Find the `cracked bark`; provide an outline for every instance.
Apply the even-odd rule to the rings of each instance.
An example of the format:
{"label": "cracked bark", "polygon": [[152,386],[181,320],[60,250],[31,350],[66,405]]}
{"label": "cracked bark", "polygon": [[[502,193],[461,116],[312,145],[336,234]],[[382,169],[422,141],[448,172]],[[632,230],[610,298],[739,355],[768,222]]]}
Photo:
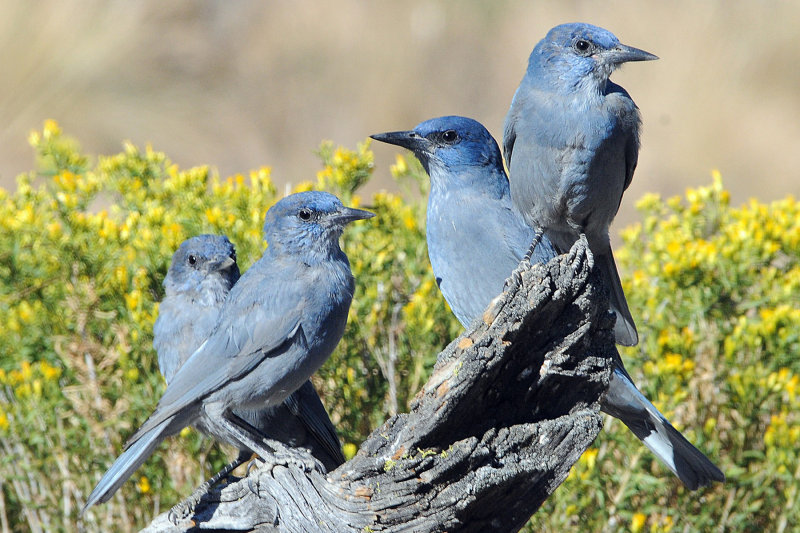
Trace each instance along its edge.
{"label": "cracked bark", "polygon": [[199,504],[192,519],[175,525],[162,513],[144,531],[155,532],[198,530],[231,531],[431,532],[446,531],[518,531],[567,476],[571,467],[602,429],[598,399],[607,388],[614,345],[612,335],[613,317],[608,311],[606,294],[584,241],[579,241],[569,253],[542,265],[521,264],[508,281],[508,287],[470,328],[440,353],[432,376],[412,402],[410,413],[393,416],[371,434],[354,458],[326,476],[291,465],[265,464],[252,470],[247,478],[216,489]]}

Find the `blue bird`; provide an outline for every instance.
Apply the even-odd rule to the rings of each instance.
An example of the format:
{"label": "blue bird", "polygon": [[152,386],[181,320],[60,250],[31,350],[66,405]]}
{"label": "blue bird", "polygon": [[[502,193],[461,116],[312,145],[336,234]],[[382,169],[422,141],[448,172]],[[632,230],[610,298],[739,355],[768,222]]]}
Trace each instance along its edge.
{"label": "blue bird", "polygon": [[[217,322],[221,308],[229,292],[240,277],[234,245],[223,235],[201,235],[185,240],[175,253],[164,281],[165,296],[159,306],[159,314],[154,326],[153,344],[158,354],[159,367],[168,385],[180,367],[209,336]],[[283,442],[293,447],[305,447],[321,462],[327,472],[334,469],[344,462],[339,440],[334,427],[311,381],[307,381],[280,405],[270,408],[236,413],[268,438]],[[253,451],[244,448],[236,460],[223,471],[225,475],[248,459]],[[213,435],[201,418],[196,427],[203,433]]]}
{"label": "blue bird", "polygon": [[[410,149],[421,162],[432,181],[427,210],[427,234],[429,255],[439,287],[458,320],[465,326],[480,316],[491,301],[504,290],[505,282],[527,251],[536,232],[527,226],[512,204],[509,183],[503,168],[499,147],[488,131],[477,121],[459,116],[446,116],[422,122],[414,130],[376,134],[374,139]],[[635,386],[617,352],[608,391],[601,399],[601,410],[619,419],[691,490],[725,479],[723,473],[706,457],[682,436]],[[557,255],[546,234],[532,252],[531,262],[546,262]]]}
{"label": "blue bird", "polygon": [[[414,152],[430,177],[431,185],[427,208],[426,236],[429,256],[438,286],[459,322],[466,327],[475,317],[480,317],[490,301],[503,291],[505,281],[527,253],[536,234],[518,214],[511,203],[508,182],[497,143],[480,123],[468,118],[451,116],[425,121],[412,130],[377,134],[370,136],[376,140],[404,147]],[[548,237],[544,235],[530,258],[531,263],[545,262],[557,255]]]}
{"label": "blue bird", "polygon": [[175,373],[152,414],[129,440],[124,451],[115,461],[89,496],[82,513],[92,505],[107,501],[113,494],[151,454],[162,440],[201,420],[215,437],[240,449],[250,449],[264,459],[282,453],[295,463],[299,461],[285,446],[275,440],[266,440],[260,431],[235,413],[250,410],[259,410],[280,405],[294,391],[301,387],[331,354],[343,334],[354,289],[354,282],[348,259],[339,247],[339,239],[347,223],[375,216],[367,211],[345,207],[338,198],[328,193],[312,191],[290,195],[271,207],[265,216],[264,233],[268,247],[262,256],[234,285],[223,305],[212,333]]}
{"label": "blue bird", "polygon": [[610,74],[623,63],[658,59],[655,55],[623,44],[609,31],[592,25],[572,23],[556,26],[533,48],[526,72],[513,98],[504,126],[504,151],[510,176],[512,200],[530,226],[543,229],[560,253],[566,252],[581,234],[585,235],[610,292],[610,304],[616,315],[615,336],[618,344],[633,345],[638,344],[638,334],[624,295],[609,241],[609,227],[618,210],[624,192],[631,182],[638,158],[641,120],[639,110],[625,90],[608,79]]}
{"label": "blue bird", "polygon": [[153,329],[153,345],[158,355],[159,368],[167,383],[171,382],[178,369],[209,335],[215,326],[223,303],[240,276],[234,245],[225,236],[209,235],[200,235],[184,241],[175,252],[163,284],[166,295],[159,305],[159,313]]}

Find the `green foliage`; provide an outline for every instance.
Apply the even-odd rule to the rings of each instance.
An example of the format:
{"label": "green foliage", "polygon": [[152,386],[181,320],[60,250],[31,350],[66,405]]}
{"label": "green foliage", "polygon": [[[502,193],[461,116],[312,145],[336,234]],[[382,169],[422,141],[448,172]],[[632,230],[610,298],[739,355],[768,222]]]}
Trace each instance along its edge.
{"label": "green foliage", "polygon": [[[152,346],[152,328],[163,291],[161,285],[174,249],[187,237],[201,233],[226,233],[235,244],[244,271],[263,251],[261,228],[265,211],[278,197],[268,167],[222,180],[206,167],[181,170],[159,152],[127,145],[121,153],[92,161],[51,121],[29,138],[37,154],[37,171],[19,177],[16,192],[0,191],[0,358],[0,488],[5,516],[13,531],[73,529],[81,503],[131,433],[150,412],[164,388]],[[729,482],[690,494],[619,422],[612,420],[563,485],[532,520],[529,530],[697,530],[756,531],[800,524],[800,462],[795,451],[800,433],[800,342],[797,331],[800,278],[800,205],[791,198],[765,206],[755,201],[733,209],[717,175],[711,186],[688,191],[685,199],[647,196],[639,203],[644,222],[624,231],[625,245],[616,255],[641,335],[641,345],[623,352],[628,368],[647,394],[697,446],[721,465]],[[377,193],[365,202],[357,192],[373,171],[368,141],[352,151],[323,142],[318,153],[323,165],[315,181],[302,183],[296,189],[322,188],[335,193],[348,205],[365,205],[379,216],[349,227],[342,240],[358,283],[344,340],[314,379],[349,454],[390,414],[403,411],[426,379],[439,350],[461,330],[436,288],[427,257],[424,230],[424,196],[429,182],[415,160],[399,156],[391,170],[404,194]],[[92,509],[84,522],[87,530],[136,529],[190,491],[230,456],[189,429],[164,444],[110,502]]]}
{"label": "green foliage", "polygon": [[[6,327],[0,342],[0,478],[10,524],[39,524],[48,529],[70,528],[86,495],[120,450],[125,439],[147,417],[164,388],[152,346],[152,328],[163,292],[161,284],[175,248],[187,237],[201,233],[226,233],[235,244],[243,271],[260,255],[265,245],[261,235],[264,213],[278,198],[267,167],[221,180],[205,166],[182,171],[161,153],[126,144],[123,152],[91,162],[52,120],[29,139],[37,154],[38,170],[19,177],[16,193],[0,192],[0,320]],[[403,410],[426,378],[436,354],[458,330],[437,290],[428,265],[424,234],[424,204],[381,192],[367,206],[379,215],[367,223],[352,224],[342,240],[358,282],[347,332],[334,355],[314,379],[344,442],[346,454],[352,455],[366,435],[391,413]],[[229,455],[188,429],[178,438],[169,439],[110,503],[93,508],[86,520],[88,529],[137,528],[221,467]],[[340,196],[349,206],[363,203],[356,191],[373,173],[372,155],[367,141],[353,152],[324,142],[318,152],[323,164],[315,183],[303,182],[296,189],[324,188]]]}
{"label": "green foliage", "polygon": [[800,204],[791,197],[768,205],[752,200],[740,208],[732,208],[718,173],[714,173],[711,186],[687,190],[685,197],[662,198],[648,194],[637,204],[644,221],[623,231],[624,244],[617,256],[626,295],[639,327],[641,340],[639,346],[621,351],[627,367],[644,392],[690,440],[722,467],[728,482],[694,493],[687,491],[618,421],[610,419],[595,446],[585,453],[569,478],[531,521],[534,531],[553,531],[571,528],[594,531],[628,528],[633,531],[763,531],[800,525],[800,461],[796,452],[800,436],[800,350],[798,327],[800,320]]}

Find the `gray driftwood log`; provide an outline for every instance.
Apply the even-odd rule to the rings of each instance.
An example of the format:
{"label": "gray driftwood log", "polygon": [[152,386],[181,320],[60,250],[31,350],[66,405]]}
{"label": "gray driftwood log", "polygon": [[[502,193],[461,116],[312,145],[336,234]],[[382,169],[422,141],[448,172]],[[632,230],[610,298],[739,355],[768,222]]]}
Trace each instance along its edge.
{"label": "gray driftwood log", "polygon": [[597,401],[607,387],[614,345],[611,334],[612,321],[604,290],[585,246],[579,241],[570,253],[543,265],[522,264],[507,282],[508,288],[489,307],[483,316],[441,353],[432,376],[413,401],[410,413],[391,417],[364,442],[354,458],[326,476],[291,465],[265,464],[251,470],[248,477],[213,491],[201,501],[192,518],[175,526],[163,513],[144,531],[153,532],[197,530],[232,531],[430,532],[449,531],[517,531],[568,475],[570,469],[602,428]]}

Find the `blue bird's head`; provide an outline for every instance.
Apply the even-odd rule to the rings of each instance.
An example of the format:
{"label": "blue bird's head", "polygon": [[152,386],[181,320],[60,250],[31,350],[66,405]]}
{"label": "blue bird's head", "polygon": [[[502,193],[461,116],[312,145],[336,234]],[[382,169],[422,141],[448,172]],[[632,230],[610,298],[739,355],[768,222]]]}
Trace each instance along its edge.
{"label": "blue bird's head", "polygon": [[469,118],[458,116],[444,116],[425,121],[417,125],[414,130],[390,132],[371,135],[373,139],[406,148],[412,151],[422,164],[435,186],[437,180],[467,180],[484,179],[489,176],[496,180],[500,180],[499,172],[506,181],[502,163],[502,157],[497,142],[480,122]]}
{"label": "blue bird's head", "polygon": [[236,259],[236,254],[234,246],[226,236],[204,234],[185,240],[174,254],[166,277],[163,283],[167,296],[194,291],[198,293],[211,292],[227,293],[239,278],[240,274]]}
{"label": "blue bird's head", "polygon": [[277,202],[267,212],[264,225],[264,235],[273,253],[305,253],[329,255],[340,251],[338,240],[347,224],[354,221],[374,217],[373,213],[363,210],[345,207],[337,197],[329,193],[320,191],[308,191],[290,195]]}
{"label": "blue bird's head", "polygon": [[621,43],[615,35],[600,27],[584,23],[569,23],[553,27],[536,46],[530,56],[527,75],[534,83],[559,88],[570,88],[574,90],[590,87],[603,91],[610,75],[616,68],[626,62],[655,60],[659,58],[651,53]]}

